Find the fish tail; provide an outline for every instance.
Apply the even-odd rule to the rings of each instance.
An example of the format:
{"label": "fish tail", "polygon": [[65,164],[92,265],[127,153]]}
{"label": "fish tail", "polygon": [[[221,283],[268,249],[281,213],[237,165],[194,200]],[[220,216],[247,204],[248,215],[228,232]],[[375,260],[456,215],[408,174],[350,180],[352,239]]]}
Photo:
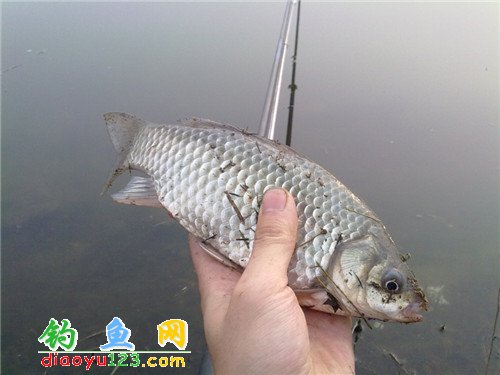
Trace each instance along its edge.
{"label": "fish tail", "polygon": [[145,121],[139,119],[129,114],[115,112],[112,112],[104,114],[105,123],[113,145],[118,154],[118,160],[116,165],[108,179],[102,191],[101,195],[107,191],[114,181],[122,172],[128,168],[126,161],[129,154],[135,138],[139,131],[146,125]]}

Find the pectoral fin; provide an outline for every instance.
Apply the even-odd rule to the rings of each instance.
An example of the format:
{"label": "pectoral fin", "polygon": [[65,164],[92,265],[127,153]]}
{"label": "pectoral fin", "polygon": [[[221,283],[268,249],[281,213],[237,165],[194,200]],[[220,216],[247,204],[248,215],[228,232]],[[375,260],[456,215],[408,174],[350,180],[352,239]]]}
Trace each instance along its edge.
{"label": "pectoral fin", "polygon": [[306,289],[304,290],[294,290],[298,301],[301,306],[310,308],[315,310],[333,314],[342,315],[346,315],[343,313],[334,297],[329,294],[325,289]]}

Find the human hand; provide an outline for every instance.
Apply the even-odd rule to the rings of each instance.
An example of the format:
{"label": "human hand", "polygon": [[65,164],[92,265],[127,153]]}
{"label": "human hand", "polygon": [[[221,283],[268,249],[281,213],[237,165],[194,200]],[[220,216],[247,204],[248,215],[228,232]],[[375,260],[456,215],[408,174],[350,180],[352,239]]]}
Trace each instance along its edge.
{"label": "human hand", "polygon": [[191,254],[198,278],[206,339],[216,374],[354,374],[354,359],[350,318],[323,313],[301,307],[292,289],[287,286],[287,268],[295,247],[297,226],[297,215],[293,197],[283,189],[272,189],[265,194],[259,215],[252,255],[246,268],[242,274],[221,264],[201,249],[194,237],[190,237]]}

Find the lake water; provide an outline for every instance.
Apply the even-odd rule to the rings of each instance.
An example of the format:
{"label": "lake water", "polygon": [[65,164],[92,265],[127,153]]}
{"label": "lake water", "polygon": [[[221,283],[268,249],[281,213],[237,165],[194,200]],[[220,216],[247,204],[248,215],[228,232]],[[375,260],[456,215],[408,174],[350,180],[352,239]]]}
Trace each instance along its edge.
{"label": "lake water", "polygon": [[[182,318],[189,322],[189,368],[176,371],[180,374],[196,374],[205,348],[196,281],[188,253],[185,232],[160,209],[117,205],[100,192],[116,159],[102,119],[102,112],[125,111],[155,122],[171,122],[194,115],[257,130],[285,3],[188,3],[2,3],[2,372],[6,374],[44,374],[39,351],[48,349],[37,341],[50,319],[69,319],[79,333],[78,350],[94,350],[107,341],[103,331],[114,316],[119,316],[132,331],[131,340],[138,350],[157,350],[156,325],[168,318]],[[327,3],[303,2],[302,7],[293,147],[330,170],[378,213],[403,251],[412,253],[410,263],[421,284],[428,290],[431,306],[422,323],[411,325],[379,324],[372,330],[364,328],[356,345],[357,374],[484,374],[493,330],[499,286],[499,71],[498,6],[494,4],[463,4]],[[288,99],[282,100],[278,117],[278,137],[283,140]],[[57,367],[47,370],[47,374],[80,373],[84,370]],[[490,367],[499,369],[498,344],[493,350]],[[137,373],[159,373],[159,369],[139,369]],[[285,70],[285,83],[290,79],[290,59]],[[117,373],[135,373],[136,369],[122,368]],[[110,367],[96,373],[112,373]]]}

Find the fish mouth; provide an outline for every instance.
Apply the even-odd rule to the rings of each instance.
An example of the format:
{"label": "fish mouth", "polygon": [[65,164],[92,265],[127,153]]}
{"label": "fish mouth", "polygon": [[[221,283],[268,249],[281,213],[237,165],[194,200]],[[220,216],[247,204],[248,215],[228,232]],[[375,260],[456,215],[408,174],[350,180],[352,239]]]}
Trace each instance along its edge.
{"label": "fish mouth", "polygon": [[411,302],[409,305],[402,310],[402,321],[411,323],[412,322],[418,322],[422,320],[423,318],[421,314],[420,314],[424,309],[421,303],[422,302]]}
{"label": "fish mouth", "polygon": [[401,313],[402,317],[402,321],[410,323],[415,322],[420,322],[423,318],[420,313],[427,310],[427,300],[422,290],[418,285],[417,281],[413,277],[409,279],[410,285],[412,286],[413,296],[410,303],[403,309]]}

